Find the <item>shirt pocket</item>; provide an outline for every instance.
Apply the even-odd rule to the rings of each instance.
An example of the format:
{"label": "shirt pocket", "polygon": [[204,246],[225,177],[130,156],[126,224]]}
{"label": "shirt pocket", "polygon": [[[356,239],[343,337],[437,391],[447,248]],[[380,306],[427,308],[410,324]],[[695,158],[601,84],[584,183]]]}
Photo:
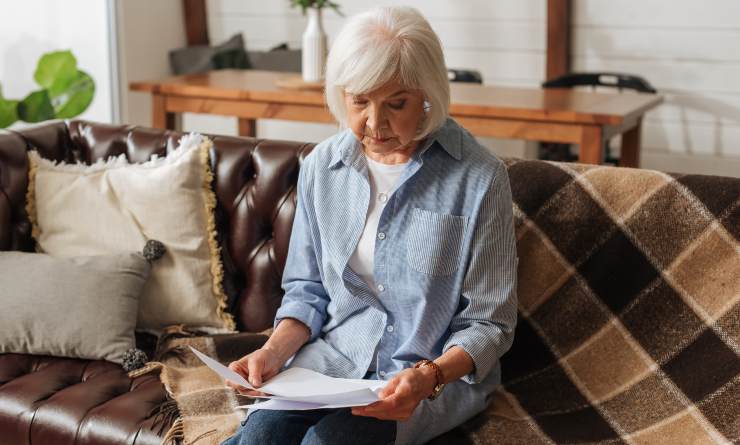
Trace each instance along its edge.
{"label": "shirt pocket", "polygon": [[446,276],[455,272],[459,267],[467,221],[467,217],[433,212],[415,207],[412,212],[407,241],[407,260],[410,266],[417,271],[426,274],[436,276]]}

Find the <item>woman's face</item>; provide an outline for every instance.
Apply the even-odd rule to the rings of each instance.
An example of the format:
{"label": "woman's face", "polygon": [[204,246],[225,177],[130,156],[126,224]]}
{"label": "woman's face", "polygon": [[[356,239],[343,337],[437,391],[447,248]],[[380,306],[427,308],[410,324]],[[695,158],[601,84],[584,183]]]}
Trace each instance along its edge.
{"label": "woman's face", "polygon": [[355,95],[345,92],[345,100],[348,112],[348,119],[351,130],[362,143],[365,149],[378,154],[387,154],[397,151],[411,152],[415,149],[418,141],[413,141],[424,115],[424,96],[420,90],[412,90],[404,89],[397,81],[392,81],[367,94]]}

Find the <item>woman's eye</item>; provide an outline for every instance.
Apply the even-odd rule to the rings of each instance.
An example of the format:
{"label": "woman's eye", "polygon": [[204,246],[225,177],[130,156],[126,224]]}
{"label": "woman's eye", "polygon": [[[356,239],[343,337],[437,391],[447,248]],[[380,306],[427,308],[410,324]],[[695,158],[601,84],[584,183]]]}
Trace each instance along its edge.
{"label": "woman's eye", "polygon": [[363,106],[367,104],[367,101],[359,100],[353,100],[353,105],[358,106]]}
{"label": "woman's eye", "polygon": [[405,100],[401,100],[403,101],[400,101],[389,103],[389,107],[394,109],[398,110],[402,109],[405,105],[406,101]]}

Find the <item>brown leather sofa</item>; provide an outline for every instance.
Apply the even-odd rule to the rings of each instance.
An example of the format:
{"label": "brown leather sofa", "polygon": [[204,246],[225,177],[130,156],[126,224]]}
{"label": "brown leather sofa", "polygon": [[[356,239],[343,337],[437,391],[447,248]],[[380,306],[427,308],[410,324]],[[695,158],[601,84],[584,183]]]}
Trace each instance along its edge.
{"label": "brown leather sofa", "polygon": [[[130,380],[120,366],[107,362],[17,354],[0,354],[0,445],[45,444],[134,444],[139,445],[160,444],[160,436],[169,428],[171,420],[158,414],[157,408],[165,402],[166,393],[155,374]],[[225,287],[231,298],[230,310],[236,316],[239,331],[261,331],[271,326],[273,317],[282,297],[280,278],[285,259],[294,211],[294,194],[300,161],[314,146],[306,144],[216,136],[214,140],[214,186],[219,203],[217,222],[226,273]],[[125,153],[132,162],[147,160],[152,154],[164,154],[169,142],[176,145],[181,133],[126,126],[115,126],[79,121],[56,122],[42,124],[15,132],[0,131],[0,250],[34,251],[30,225],[25,210],[28,167],[26,151],[33,148],[46,158],[68,162],[82,161],[88,163],[113,155]],[[152,352],[153,340],[141,334],[137,339],[138,346],[148,352]]]}
{"label": "brown leather sofa", "polygon": [[[695,175],[670,175],[654,171],[515,160],[506,160],[516,211],[520,315],[513,347],[502,359],[503,384],[486,411],[433,443],[462,443],[726,443],[740,440],[737,401],[740,396],[740,358],[734,349],[740,336],[740,283],[736,272],[740,266],[740,179]],[[158,444],[174,419],[162,409],[167,394],[154,373],[130,380],[120,366],[107,362],[0,353],[0,445],[51,444]],[[270,327],[281,298],[280,278],[285,261],[295,207],[295,186],[301,162],[314,146],[310,144],[215,136],[212,158],[218,204],[217,225],[225,269],[224,285],[241,334],[233,335],[234,342],[261,341],[250,333]],[[179,139],[179,132],[74,121],[46,123],[16,132],[0,131],[0,250],[35,250],[25,209],[29,148],[52,160],[88,163],[124,152],[131,162],[145,161]],[[137,346],[152,352],[153,339],[141,335]],[[223,360],[235,354],[227,351],[218,354]]]}

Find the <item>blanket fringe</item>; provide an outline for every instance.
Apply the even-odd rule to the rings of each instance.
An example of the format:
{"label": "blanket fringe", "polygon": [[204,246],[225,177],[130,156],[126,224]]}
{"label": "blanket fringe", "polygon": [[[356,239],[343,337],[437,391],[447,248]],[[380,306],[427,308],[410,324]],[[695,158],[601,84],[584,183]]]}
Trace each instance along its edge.
{"label": "blanket fringe", "polygon": [[166,362],[172,359],[176,359],[181,362],[184,362],[183,357],[190,352],[187,347],[180,345],[170,346],[169,343],[173,340],[180,338],[189,338],[207,335],[207,332],[187,328],[183,325],[174,325],[164,328],[157,341],[154,354],[152,358],[152,362]]}
{"label": "blanket fringe", "polygon": [[157,343],[155,348],[155,352],[159,352],[166,343],[173,339],[180,338],[194,337],[198,336],[207,335],[208,333],[200,330],[188,328],[181,324],[177,325],[166,326],[162,331],[157,340]]}
{"label": "blanket fringe", "polygon": [[184,438],[184,425],[182,417],[178,417],[174,422],[171,428],[167,432],[161,441],[161,445],[179,445]]}
{"label": "blanket fringe", "polygon": [[164,429],[169,426],[174,424],[177,420],[181,418],[181,414],[175,400],[169,397],[168,400],[150,410],[147,417],[152,419],[152,428],[159,426],[159,430],[157,434],[161,436],[164,432]]}
{"label": "blanket fringe", "polygon": [[189,445],[192,445],[204,438],[205,438],[219,431],[217,429],[213,429],[203,433],[190,442]]}
{"label": "blanket fringe", "polygon": [[160,371],[164,368],[164,364],[160,362],[148,362],[146,365],[138,369],[129,372],[128,375],[129,378],[133,379],[152,372],[155,371]]}

